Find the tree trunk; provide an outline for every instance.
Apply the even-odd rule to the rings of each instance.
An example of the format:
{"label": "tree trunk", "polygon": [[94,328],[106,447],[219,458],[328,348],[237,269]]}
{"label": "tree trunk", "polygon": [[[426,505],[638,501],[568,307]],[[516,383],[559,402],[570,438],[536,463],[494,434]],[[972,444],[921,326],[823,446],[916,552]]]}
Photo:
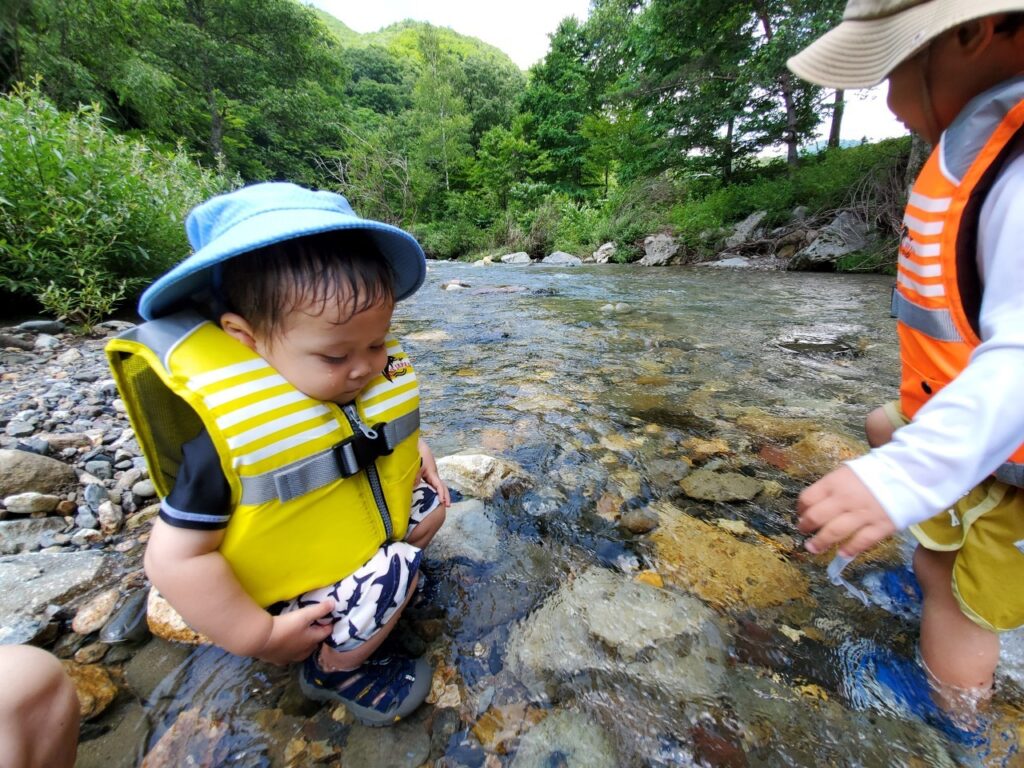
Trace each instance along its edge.
{"label": "tree trunk", "polygon": [[908,194],[925,163],[931,153],[931,146],[920,136],[916,133],[912,133],[912,140],[906,173],[904,177],[904,186]]}
{"label": "tree trunk", "polygon": [[[783,140],[787,146],[787,164],[794,169],[799,163],[798,146],[797,115],[793,95],[792,79],[788,71],[784,71],[779,75],[778,84],[783,100],[786,116],[786,128]],[[756,14],[761,23],[765,38],[769,43],[773,39],[774,31],[768,12],[763,2],[755,2],[754,6]]]}
{"label": "tree trunk", "polygon": [[723,183],[729,184],[732,178],[733,164],[733,142],[735,127],[735,117],[731,114],[727,123],[727,130],[725,140],[725,149],[722,164]]}
{"label": "tree trunk", "polygon": [[841,127],[845,106],[844,90],[836,89],[832,117],[828,142],[828,148],[840,148]]}
{"label": "tree trunk", "polygon": [[210,131],[209,148],[211,156],[216,159],[223,155],[223,116],[218,106],[216,91],[212,86],[207,86],[207,101],[210,118]]}

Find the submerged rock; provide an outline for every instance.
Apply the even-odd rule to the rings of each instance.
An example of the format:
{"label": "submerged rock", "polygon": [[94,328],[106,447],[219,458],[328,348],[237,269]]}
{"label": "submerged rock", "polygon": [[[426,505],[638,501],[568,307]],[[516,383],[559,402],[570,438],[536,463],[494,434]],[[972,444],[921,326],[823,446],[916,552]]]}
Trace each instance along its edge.
{"label": "submerged rock", "polygon": [[584,714],[561,710],[549,715],[523,735],[511,764],[512,768],[548,768],[553,765],[562,768],[615,768],[622,764],[616,751],[615,745],[605,728]]}
{"label": "submerged rock", "polygon": [[697,595],[705,601],[720,608],[761,608],[794,600],[810,600],[808,579],[797,568],[774,551],[741,541],[725,531],[690,516],[670,505],[658,502],[650,506],[659,513],[660,526],[649,536],[655,548],[656,565],[665,580]]}
{"label": "submerged rock", "polygon": [[137,642],[145,639],[151,634],[147,622],[147,615],[148,589],[138,589],[130,595],[113,614],[102,628],[100,632],[99,638],[103,643],[113,644],[125,642]]}
{"label": "submerged rock", "polygon": [[507,667],[536,698],[556,697],[564,686],[575,696],[583,685],[598,690],[611,686],[621,686],[625,677],[635,686],[678,703],[716,694],[723,674],[724,650],[713,612],[697,600],[637,582],[625,575],[594,567],[580,574],[513,630],[508,643]]}
{"label": "submerged rock", "polygon": [[228,737],[230,733],[229,723],[203,715],[196,708],[182,712],[142,760],[141,768],[177,768],[181,766],[213,766],[226,764],[231,747]]}
{"label": "submerged rock", "polygon": [[711,501],[739,501],[753,499],[763,488],[763,483],[759,480],[734,472],[718,472],[702,469],[693,472],[680,481],[679,485],[687,496],[695,499]]}
{"label": "submerged rock", "polygon": [[487,562],[498,560],[501,550],[497,525],[488,517],[483,503],[476,498],[451,505],[446,511],[445,523],[437,533],[432,541],[428,551],[429,557],[445,560],[459,557]]}
{"label": "submerged rock", "polygon": [[98,665],[92,664],[83,665],[67,661],[63,661],[63,666],[74,684],[78,696],[81,716],[83,720],[90,720],[103,713],[115,698],[118,690],[106,669]]}
{"label": "submerged rock", "polygon": [[775,448],[768,451],[762,451],[762,456],[767,461],[793,477],[804,480],[812,480],[820,477],[839,466],[843,462],[855,458],[866,452],[867,445],[843,435],[822,431],[816,431],[810,433],[793,445],[785,448]]}

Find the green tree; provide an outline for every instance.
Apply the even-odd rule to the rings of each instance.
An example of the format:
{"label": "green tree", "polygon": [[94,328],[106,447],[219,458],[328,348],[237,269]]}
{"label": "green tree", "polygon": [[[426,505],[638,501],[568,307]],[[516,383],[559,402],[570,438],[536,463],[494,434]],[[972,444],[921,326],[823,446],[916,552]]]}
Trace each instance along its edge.
{"label": "green tree", "polygon": [[589,49],[581,24],[572,16],[561,22],[551,37],[550,49],[545,58],[531,69],[529,83],[522,99],[521,110],[524,116],[524,137],[546,153],[551,168],[544,179],[558,188],[575,196],[582,196],[591,181],[587,174],[587,155],[589,143],[582,131],[584,120],[595,111],[597,103],[586,59]]}

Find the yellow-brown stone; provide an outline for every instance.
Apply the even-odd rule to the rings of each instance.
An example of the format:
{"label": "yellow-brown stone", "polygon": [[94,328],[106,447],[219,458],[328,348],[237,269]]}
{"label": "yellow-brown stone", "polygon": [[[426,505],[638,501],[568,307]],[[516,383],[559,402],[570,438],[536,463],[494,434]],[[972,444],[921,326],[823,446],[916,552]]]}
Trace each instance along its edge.
{"label": "yellow-brown stone", "polygon": [[634,577],[635,581],[653,586],[657,588],[663,588],[665,583],[663,577],[656,571],[648,570],[639,572]]}
{"label": "yellow-brown stone", "polygon": [[715,456],[732,454],[732,452],[728,444],[724,439],[718,438],[707,440],[695,437],[691,437],[682,444],[683,449],[689,457],[698,462],[702,462]]}
{"label": "yellow-brown stone", "polygon": [[147,602],[147,622],[152,633],[156,636],[169,641],[195,645],[212,644],[208,638],[192,629],[169,603],[154,588],[150,590]]}
{"label": "yellow-brown stone", "polygon": [[229,731],[228,725],[202,715],[195,709],[182,712],[149,753],[142,759],[141,768],[178,768],[182,766],[191,766],[209,768],[220,764],[227,757],[223,743]]}
{"label": "yellow-brown stone", "polygon": [[657,569],[668,584],[680,587],[697,595],[705,601],[720,608],[761,608],[794,600],[812,600],[808,593],[808,579],[794,566],[772,549],[741,541],[725,531],[690,516],[669,504],[661,502],[650,505],[659,515],[660,527],[649,535],[655,549]]}
{"label": "yellow-brown stone", "polygon": [[823,431],[815,431],[808,434],[792,446],[778,450],[781,460],[777,466],[791,476],[803,480],[816,480],[839,466],[842,462],[858,457],[867,451],[867,445],[846,436]]}
{"label": "yellow-brown stone", "polygon": [[769,414],[758,408],[751,407],[744,410],[742,414],[736,418],[736,424],[746,431],[758,437],[784,442],[799,438],[810,432],[820,428],[819,424],[807,419],[793,419],[780,417]]}
{"label": "yellow-brown stone", "polygon": [[74,684],[79,701],[80,714],[83,721],[95,718],[107,709],[117,695],[118,689],[105,668],[95,664],[79,664],[69,661],[62,661],[65,670]]}
{"label": "yellow-brown stone", "polygon": [[472,727],[472,732],[484,749],[499,754],[506,754],[512,742],[524,729],[541,721],[545,716],[544,710],[517,702],[489,708]]}

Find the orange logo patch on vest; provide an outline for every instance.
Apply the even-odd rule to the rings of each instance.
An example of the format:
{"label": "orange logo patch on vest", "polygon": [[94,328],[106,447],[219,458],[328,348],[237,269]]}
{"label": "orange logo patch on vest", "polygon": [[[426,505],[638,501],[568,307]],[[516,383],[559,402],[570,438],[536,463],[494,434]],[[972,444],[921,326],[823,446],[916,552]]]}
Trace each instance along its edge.
{"label": "orange logo patch on vest", "polygon": [[388,356],[387,364],[383,372],[383,376],[389,381],[393,381],[397,377],[405,375],[413,369],[408,359],[397,359],[392,356]]}

